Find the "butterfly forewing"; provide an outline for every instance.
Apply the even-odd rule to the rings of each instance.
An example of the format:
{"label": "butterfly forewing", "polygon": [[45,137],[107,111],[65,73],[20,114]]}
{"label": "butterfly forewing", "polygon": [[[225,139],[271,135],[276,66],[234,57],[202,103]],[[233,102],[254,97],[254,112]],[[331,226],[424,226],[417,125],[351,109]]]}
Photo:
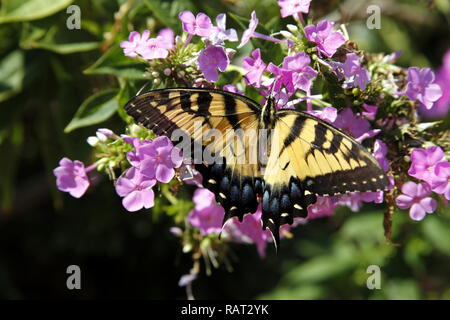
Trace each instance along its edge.
{"label": "butterfly forewing", "polygon": [[[192,159],[203,176],[203,185],[215,193],[217,201],[223,205],[226,212],[224,220],[236,215],[242,220],[244,213],[255,213],[257,206],[257,191],[261,184],[259,167],[255,155],[255,146],[257,142],[258,120],[261,107],[252,100],[240,95],[228,92],[208,89],[179,89],[166,89],[151,91],[138,96],[127,103],[125,110],[140,124],[159,135],[166,135],[171,138],[178,136],[180,131],[190,139],[191,151],[187,156]],[[205,161],[205,155],[213,155],[215,161]],[[194,151],[199,147],[203,151],[199,154]]]}

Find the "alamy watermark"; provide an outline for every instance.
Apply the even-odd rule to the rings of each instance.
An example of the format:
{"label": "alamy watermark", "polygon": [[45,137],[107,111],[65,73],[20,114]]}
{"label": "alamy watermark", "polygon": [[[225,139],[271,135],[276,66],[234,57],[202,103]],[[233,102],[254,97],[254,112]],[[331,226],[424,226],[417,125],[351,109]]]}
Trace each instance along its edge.
{"label": "alamy watermark", "polygon": [[77,5],[72,5],[68,7],[67,6],[66,13],[70,15],[67,19],[66,21],[66,25],[69,30],[80,30],[81,28],[81,10],[79,6]]}
{"label": "alamy watermark", "polygon": [[69,290],[73,290],[75,289],[80,290],[81,288],[81,270],[79,266],[77,265],[71,265],[67,267],[66,272],[69,275],[66,281],[66,285]]}
{"label": "alamy watermark", "polygon": [[369,265],[367,268],[366,273],[371,274],[367,279],[366,284],[368,289],[372,290],[377,289],[381,289],[381,270],[380,266],[376,265]]}
{"label": "alamy watermark", "polygon": [[366,24],[367,28],[371,30],[376,29],[381,29],[381,10],[380,6],[376,5],[369,5],[366,10],[366,13],[370,15],[367,19]]}

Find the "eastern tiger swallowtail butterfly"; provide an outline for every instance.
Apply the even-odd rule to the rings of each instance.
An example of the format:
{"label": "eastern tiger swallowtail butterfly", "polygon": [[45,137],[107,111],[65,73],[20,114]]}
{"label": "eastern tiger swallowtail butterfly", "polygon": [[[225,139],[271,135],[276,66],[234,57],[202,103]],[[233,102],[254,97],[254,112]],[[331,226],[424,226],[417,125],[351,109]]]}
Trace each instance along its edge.
{"label": "eastern tiger swallowtail butterfly", "polygon": [[[209,151],[214,158],[209,162],[198,158],[194,151],[188,156],[194,159],[195,167],[203,176],[203,185],[214,193],[217,201],[225,208],[224,224],[229,218],[236,216],[241,222],[245,214],[255,212],[260,201],[262,201],[262,219],[263,229],[269,228],[277,246],[279,242],[279,226],[285,224],[292,224],[294,217],[306,217],[308,205],[315,203],[318,195],[334,195],[351,192],[382,191],[388,184],[388,179],[377,161],[367,150],[351,137],[332,125],[307,113],[288,109],[276,110],[273,99],[269,98],[263,106],[245,96],[220,90],[193,88],[174,88],[149,91],[133,98],[126,104],[125,109],[135,120],[139,124],[151,130],[158,135],[165,135],[172,139],[175,131],[181,131],[190,139],[188,144],[193,146],[192,150]],[[204,136],[213,131],[226,137],[229,132],[235,133],[231,139],[218,139]],[[263,161],[241,161],[241,158],[250,159],[254,153],[254,145],[258,146],[256,158]],[[257,134],[244,136],[246,132],[253,132]]]}

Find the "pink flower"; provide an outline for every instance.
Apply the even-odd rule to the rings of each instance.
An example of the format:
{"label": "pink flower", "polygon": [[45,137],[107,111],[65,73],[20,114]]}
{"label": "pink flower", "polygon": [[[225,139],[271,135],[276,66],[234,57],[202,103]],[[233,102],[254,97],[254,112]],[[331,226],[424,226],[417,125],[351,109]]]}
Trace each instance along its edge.
{"label": "pink flower", "polygon": [[189,223],[193,226],[199,229],[202,234],[205,235],[211,233],[219,233],[222,229],[222,223],[224,215],[224,208],[217,204],[216,203],[214,194],[210,191],[204,188],[198,188],[194,193],[193,199],[195,206],[193,210],[189,213],[188,218]]}
{"label": "pink flower", "polygon": [[340,112],[337,118],[334,123],[337,127],[345,131],[350,134],[354,137],[360,142],[367,138],[373,137],[379,133],[379,130],[370,130],[370,123],[365,119],[358,116],[354,114],[350,108],[347,108]]}
{"label": "pink flower", "polygon": [[131,165],[139,169],[140,169],[141,165],[141,161],[145,158],[146,155],[150,154],[152,147],[152,140],[146,140],[140,141],[140,139],[135,137],[131,138],[132,137],[123,137],[124,141],[133,145],[135,151],[131,151],[127,153],[127,158]]}
{"label": "pink flower", "polygon": [[413,177],[417,178],[432,184],[435,177],[434,171],[436,164],[444,160],[444,152],[439,146],[433,146],[426,149],[414,149],[411,154],[411,165],[408,171],[408,174]]}
{"label": "pink flower", "polygon": [[[271,85],[270,83],[269,86],[269,90],[265,89],[261,90],[261,94],[266,98],[272,95],[273,98],[275,102],[277,110],[278,109],[295,109],[295,105],[290,103],[293,101],[289,101],[290,97],[294,94],[290,92],[287,92],[285,88],[280,89],[282,90],[275,91],[272,89],[270,87],[274,85],[274,84],[273,80]],[[260,104],[264,104],[267,100],[267,99],[262,99]],[[268,84],[264,84],[262,85],[266,85]]]}
{"label": "pink flower", "polygon": [[137,168],[132,167],[125,172],[117,181],[115,188],[118,195],[124,197],[122,201],[123,206],[129,211],[132,212],[142,209],[143,207],[147,209],[154,206],[154,193],[151,188],[156,184],[156,179],[150,179],[141,174]]}
{"label": "pink flower", "polygon": [[321,110],[317,110],[305,111],[317,117],[330,123],[334,123],[337,117],[337,109],[333,107],[325,107]]}
{"label": "pink flower", "polygon": [[238,49],[242,47],[253,37],[257,26],[259,21],[256,15],[256,12],[252,10],[251,17],[248,29],[244,31],[244,33],[241,39],[241,43],[237,46]]}
{"label": "pink flower", "polygon": [[368,119],[374,121],[377,113],[378,107],[379,106],[374,106],[366,104],[363,104],[363,108],[367,111],[363,112],[362,111],[362,115],[366,117]]}
{"label": "pink flower", "polygon": [[308,209],[308,214],[307,218],[308,220],[334,215],[336,206],[334,202],[332,197],[325,197],[319,196],[316,203],[309,206],[308,205],[307,211]]}
{"label": "pink flower", "polygon": [[236,30],[231,28],[232,29],[226,29],[226,14],[222,13],[216,17],[216,21],[217,27],[214,27],[214,32],[212,32],[209,38],[212,42],[212,43],[216,45],[221,45],[225,43],[223,42],[227,40],[233,42],[239,41],[238,40],[238,38]]}
{"label": "pink flower", "polygon": [[174,48],[175,36],[174,32],[172,29],[168,28],[162,28],[158,33],[157,39],[161,40],[161,47],[168,49],[170,49],[169,50]]}
{"label": "pink flower", "polygon": [[53,172],[56,177],[56,181],[57,187],[60,191],[67,192],[72,196],[76,198],[79,198],[84,195],[90,184],[87,174],[92,169],[96,166],[92,166],[86,169],[83,163],[77,160],[73,161],[67,158],[62,158],[59,163],[59,167],[55,168]]}
{"label": "pink flower", "polygon": [[124,55],[132,58],[136,58],[144,48],[147,44],[150,35],[150,31],[148,30],[144,30],[142,34],[142,36],[137,32],[136,31],[132,31],[129,35],[129,37],[128,41],[124,41],[120,43],[120,47],[124,49]]}
{"label": "pink flower", "polygon": [[145,149],[141,148],[139,150],[140,152],[144,151],[143,156],[140,162],[140,170],[143,175],[151,179],[156,178],[159,182],[167,183],[175,176],[175,172],[174,168],[180,167],[182,163],[182,157],[179,149],[173,146],[173,144],[167,136],[160,136],[153,140]]}
{"label": "pink flower", "polygon": [[207,15],[203,13],[198,13],[196,17],[192,12],[188,11],[184,11],[179,14],[179,18],[182,22],[182,26],[184,31],[192,35],[196,35],[204,37],[210,36],[210,35],[214,30],[211,20]]}
{"label": "pink flower", "polygon": [[414,220],[419,221],[423,219],[426,215],[426,213],[431,213],[435,211],[437,204],[435,200],[427,196],[431,193],[431,188],[427,183],[423,183],[417,184],[413,182],[409,181],[409,182],[404,183],[401,189],[403,194],[398,196],[396,199],[396,205],[401,209],[406,209],[410,208],[410,217]]}
{"label": "pink flower", "polygon": [[322,20],[316,25],[318,26],[312,25],[306,26],[304,30],[305,30],[306,38],[310,41],[316,43],[318,51],[327,57],[332,57],[337,50],[345,41],[344,37],[338,32],[333,32],[333,25],[330,21],[326,20]]}
{"label": "pink flower", "polygon": [[442,95],[442,91],[440,86],[434,82],[435,76],[433,72],[430,68],[426,68],[420,69],[416,67],[409,67],[408,70],[408,79],[407,88],[405,93],[409,99],[413,101],[417,100],[423,104],[426,109],[431,109],[434,102],[438,100]]}
{"label": "pink flower", "polygon": [[263,230],[261,221],[262,207],[260,203],[257,210],[254,214],[245,215],[241,223],[235,216],[232,221],[236,229],[232,229],[232,236],[236,237],[236,240],[244,242],[253,242],[257,246],[257,250],[261,258],[265,256],[265,251],[267,244],[272,238],[269,230]]}
{"label": "pink flower", "polygon": [[437,70],[436,75],[436,79],[435,83],[441,87],[442,91],[442,96],[432,105],[431,109],[427,109],[424,105],[420,105],[419,110],[420,114],[426,117],[431,118],[443,118],[449,112],[450,108],[450,50],[448,50],[444,56],[443,61],[443,65]]}
{"label": "pink flower", "polygon": [[366,84],[370,82],[370,75],[367,69],[362,67],[358,56],[354,53],[350,53],[346,55],[346,60],[342,66],[343,71],[345,78],[344,84],[344,88],[351,88],[357,86],[362,90],[365,90]]}
{"label": "pink flower", "polygon": [[210,82],[214,82],[218,81],[218,73],[217,68],[221,71],[225,71],[229,64],[229,59],[226,53],[224,48],[221,46],[216,46],[212,45],[202,50],[198,58],[198,63],[199,67],[203,74],[206,80]]}
{"label": "pink flower", "polygon": [[145,59],[149,60],[159,58],[166,58],[168,54],[168,49],[170,49],[174,46],[170,42],[161,36],[159,36],[156,38],[149,38],[150,34],[150,30],[144,30],[141,36],[138,32],[134,31],[130,33],[128,41],[124,41],[120,43],[120,47],[124,49],[124,54],[129,57],[134,58],[140,56]]}
{"label": "pink flower", "polygon": [[260,87],[262,75],[266,68],[266,64],[264,62],[261,58],[261,53],[259,48],[255,50],[251,53],[253,59],[249,57],[244,58],[242,65],[247,72],[244,77],[245,81],[247,85],[252,85],[258,88]]}
{"label": "pink flower", "polygon": [[243,95],[243,92],[240,92],[237,88],[237,87],[231,84],[228,84],[223,86],[223,90],[226,91],[239,94]]}
{"label": "pink flower", "polygon": [[435,178],[434,179],[432,183],[432,190],[437,193],[439,194],[443,194],[447,200],[450,200],[450,163],[447,161],[442,161],[438,163],[437,163],[434,169]]}
{"label": "pink flower", "polygon": [[373,154],[375,158],[386,173],[389,169],[389,162],[387,158],[386,159],[387,152],[387,148],[386,144],[382,141],[378,139],[376,139],[374,145],[374,152]]}
{"label": "pink flower", "polygon": [[186,183],[186,184],[195,185],[198,187],[203,187],[202,184],[203,177],[202,177],[201,173],[194,169],[192,165],[188,164],[184,164],[180,167],[179,171],[180,179]]}
{"label": "pink flower", "polygon": [[283,84],[289,92],[295,92],[297,88],[309,93],[312,83],[312,79],[317,76],[317,72],[309,66],[310,62],[309,56],[305,52],[300,52],[293,56],[289,56],[284,58],[281,69],[270,62],[266,70],[276,75],[276,81],[274,85],[274,90],[279,92],[281,84]]}
{"label": "pink flower", "polygon": [[152,38],[148,40],[146,46],[142,47],[139,53],[144,59],[149,60],[155,59],[166,58],[167,57],[169,53],[168,49],[170,49],[174,46],[159,35],[157,38]]}
{"label": "pink flower", "polygon": [[278,0],[278,4],[281,8],[281,15],[283,18],[301,13],[308,13],[311,0]]}

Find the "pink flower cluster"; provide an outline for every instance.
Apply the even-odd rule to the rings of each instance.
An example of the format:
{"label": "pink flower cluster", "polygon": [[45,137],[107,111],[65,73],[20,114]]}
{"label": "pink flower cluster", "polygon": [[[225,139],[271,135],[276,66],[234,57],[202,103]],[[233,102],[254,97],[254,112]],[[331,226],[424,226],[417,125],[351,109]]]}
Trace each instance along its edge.
{"label": "pink flower cluster", "polygon": [[117,180],[116,187],[116,191],[118,195],[124,198],[122,202],[123,206],[129,211],[136,211],[145,208],[149,208],[153,206],[154,193],[151,189],[157,182],[168,183],[174,178],[175,174],[174,168],[179,168],[182,163],[182,156],[179,149],[173,146],[169,138],[162,136],[152,140],[147,140],[141,141],[137,138],[130,139],[135,151],[130,151],[127,155],[128,160],[132,166],[130,169],[126,170],[122,176]]}
{"label": "pink flower cluster", "polygon": [[431,108],[429,108],[422,103],[419,109],[420,114],[428,118],[442,118],[447,115],[450,110],[450,49],[445,54],[443,58],[443,65],[437,70],[435,80],[435,84],[439,85],[442,91],[442,96],[435,102]]}
{"label": "pink flower cluster", "polygon": [[179,14],[179,19],[181,20],[183,30],[189,34],[188,38],[185,45],[189,43],[193,36],[197,35],[205,38],[206,48],[200,51],[197,62],[200,70],[201,70],[206,80],[210,82],[217,82],[219,75],[217,70],[224,71],[226,70],[230,62],[230,58],[235,52],[231,50],[227,51],[224,45],[225,41],[238,41],[236,30],[232,29],[226,29],[226,14],[219,14],[216,18],[217,27],[213,25],[210,18],[205,13],[198,13],[196,17],[191,11],[184,11]]}
{"label": "pink flower cluster", "polygon": [[318,26],[312,25],[306,26],[304,30],[308,40],[316,44],[318,52],[324,56],[329,58],[333,56],[339,47],[344,44],[345,40],[342,34],[338,32],[333,32],[333,23],[327,20],[322,20],[316,25]]}
{"label": "pink flower cluster", "polygon": [[311,1],[312,0],[278,0],[278,4],[281,8],[281,16],[284,18],[289,16],[293,16],[304,13],[308,13]]}
{"label": "pink flower cluster", "polygon": [[120,47],[124,49],[124,55],[132,58],[136,58],[139,56],[147,60],[162,58],[166,58],[168,56],[169,50],[173,49],[174,45],[174,34],[172,30],[168,28],[161,30],[158,34],[156,38],[149,38],[150,34],[150,30],[144,30],[142,35],[135,31],[130,33],[128,41],[124,41],[120,43]]}
{"label": "pink flower cluster", "polygon": [[413,101],[417,100],[427,109],[431,109],[433,105],[442,95],[442,89],[438,84],[434,83],[435,77],[434,72],[430,68],[426,68],[420,69],[417,67],[408,67],[407,87],[405,93],[408,98]]}
{"label": "pink flower cluster", "polygon": [[397,206],[402,209],[410,209],[410,217],[415,220],[422,220],[426,215],[426,213],[431,213],[435,211],[437,205],[435,200],[428,196],[433,192],[441,194],[448,200],[450,200],[450,163],[445,159],[445,155],[442,149],[437,146],[433,146],[426,149],[414,149],[411,154],[411,165],[408,172],[410,176],[422,181],[418,184],[411,181],[406,182],[402,187],[402,195],[398,196],[396,200]]}
{"label": "pink flower cluster", "polygon": [[366,89],[366,84],[370,82],[370,75],[367,69],[362,67],[359,57],[354,53],[350,53],[346,55],[346,59],[344,63],[334,62],[332,63],[333,69],[335,73],[339,79],[345,79],[343,84],[343,88],[347,89],[348,88],[358,87],[362,90]]}
{"label": "pink flower cluster", "polygon": [[[118,178],[115,186],[117,194],[123,198],[122,203],[125,208],[129,211],[137,211],[143,208],[147,209],[153,207],[154,203],[154,194],[152,188],[157,182],[166,183],[170,182],[175,176],[175,168],[179,168],[183,161],[181,152],[178,148],[174,147],[172,142],[165,135],[152,140],[146,140],[142,141],[137,138],[133,138],[122,136],[124,141],[133,145],[134,151],[128,152],[127,158],[132,167],[128,169]],[[60,166],[55,169],[54,173],[57,178],[57,186],[59,190],[70,193],[74,197],[79,198],[85,193],[89,186],[90,182],[87,174],[96,167],[96,163],[86,169],[81,161],[72,161],[64,157],[60,162]],[[97,133],[97,137],[113,131],[106,129],[101,129]]]}
{"label": "pink flower cluster", "polygon": [[[313,99],[322,95],[310,95],[318,73],[315,69],[318,63],[329,68],[335,73],[344,89],[357,88],[368,91],[371,75],[363,63],[365,58],[355,53],[347,53],[341,62],[332,60],[339,48],[345,44],[346,40],[341,32],[335,31],[334,23],[326,19],[304,27],[304,39],[289,38],[289,32],[280,32],[286,39],[282,40],[256,32],[259,21],[254,10],[249,21],[248,28],[244,31],[237,49],[246,45],[254,38],[280,43],[290,51],[279,65],[263,59],[262,51],[257,47],[242,62],[245,84],[259,89],[266,98],[270,95],[276,99],[278,108],[294,108],[297,103],[306,100],[308,112],[338,127],[355,138],[360,143],[369,138],[377,137],[381,130],[372,128],[370,122],[376,119],[378,107],[364,104],[362,112],[354,113],[350,107],[339,111],[331,106],[313,111]],[[241,223],[235,217],[222,229],[224,209],[216,203],[214,195],[209,191],[201,187],[201,175],[189,166],[182,166],[181,154],[167,137],[141,141],[137,138],[123,137],[124,141],[132,145],[133,151],[128,152],[127,158],[131,166],[118,179],[115,186],[117,194],[122,197],[123,206],[130,212],[154,206],[154,193],[152,189],[157,183],[168,183],[175,177],[175,169],[179,168],[181,178],[199,187],[193,195],[194,209],[188,214],[188,222],[199,230],[202,235],[223,232],[233,241],[255,243],[259,254],[264,257],[267,242],[271,241],[270,231],[261,229],[261,206],[254,214],[245,216]],[[184,11],[178,14],[186,40],[183,46],[194,53],[187,63],[195,66],[202,73],[205,80],[213,83],[218,82],[220,73],[227,70],[236,51],[226,47],[226,41],[238,42],[237,30],[226,28],[226,14],[219,14],[213,23],[210,17],[204,13],[195,14],[189,11]],[[425,149],[414,149],[411,154],[411,165],[408,174],[420,182],[407,181],[401,188],[402,194],[396,198],[397,207],[408,210],[412,219],[419,220],[436,210],[437,202],[431,196],[433,192],[450,200],[450,166],[441,148],[436,146]],[[430,68],[409,67],[406,88],[402,94],[419,103],[420,113],[427,116],[446,114],[450,108],[450,51],[445,55],[444,64],[435,76]],[[120,44],[126,56],[149,60],[166,58],[174,48],[175,37],[173,31],[167,28],[160,31],[155,38],[150,38],[150,31],[144,30],[141,34],[135,31],[131,32],[128,39]],[[308,216],[305,220],[333,215],[337,206],[346,206],[355,211],[360,209],[363,202],[383,203],[384,191],[376,192],[356,193],[330,197],[319,197],[316,203],[308,207]],[[54,170],[58,188],[76,197],[81,197],[90,185],[88,174],[96,165],[85,168],[83,163],[65,158],[60,161],[60,166]],[[292,16],[299,24],[304,24],[302,15],[309,12],[311,0],[277,0],[282,18]],[[373,146],[373,154],[385,172],[390,171],[386,145],[381,139],[376,139]],[[87,140],[92,146],[116,136],[110,130],[102,129]],[[194,37],[200,37],[202,41],[200,49],[189,44]],[[229,84],[222,87],[227,91],[240,93],[234,85]],[[305,52],[296,52],[297,39],[306,48]],[[398,54],[394,54],[388,59],[395,59]],[[394,184],[393,177],[389,177],[393,188]],[[297,93],[297,99],[289,101]],[[202,78],[194,83],[204,82]]]}
{"label": "pink flower cluster", "polygon": [[214,233],[219,233],[223,231],[232,240],[238,242],[254,243],[257,247],[258,252],[262,258],[264,257],[267,244],[272,238],[269,230],[262,230],[261,216],[262,210],[260,205],[254,214],[244,216],[242,223],[235,217],[225,225],[222,231],[222,225],[224,214],[224,208],[216,203],[214,194],[210,191],[204,188],[199,188],[194,192],[193,201],[195,206],[188,216],[188,220],[191,225],[199,229],[203,235]]}

